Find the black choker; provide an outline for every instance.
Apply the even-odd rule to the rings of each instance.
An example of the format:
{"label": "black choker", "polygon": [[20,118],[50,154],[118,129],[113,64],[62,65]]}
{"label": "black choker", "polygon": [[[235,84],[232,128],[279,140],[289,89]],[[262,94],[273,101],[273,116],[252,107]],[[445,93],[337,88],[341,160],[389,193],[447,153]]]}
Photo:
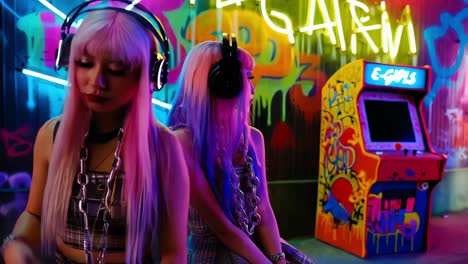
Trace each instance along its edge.
{"label": "black choker", "polygon": [[118,128],[114,130],[109,132],[104,133],[100,133],[98,132],[94,129],[90,129],[88,136],[88,138],[89,142],[94,143],[99,143],[101,144],[106,143],[111,140],[117,137],[120,128]]}

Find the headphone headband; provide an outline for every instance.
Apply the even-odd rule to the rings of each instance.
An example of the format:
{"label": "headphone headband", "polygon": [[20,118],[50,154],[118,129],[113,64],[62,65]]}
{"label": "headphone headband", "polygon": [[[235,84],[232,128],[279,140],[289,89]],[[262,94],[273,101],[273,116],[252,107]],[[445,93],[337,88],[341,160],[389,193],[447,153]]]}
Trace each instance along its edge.
{"label": "headphone headband", "polygon": [[212,67],[208,76],[208,84],[211,94],[218,97],[227,99],[237,97],[243,88],[243,79],[241,69],[241,64],[238,58],[238,49],[235,35],[231,34],[223,33],[223,36],[221,49],[222,59],[219,61]]}
{"label": "headphone headband", "polygon": [[[71,37],[74,36],[70,32],[72,25],[78,17],[82,14],[98,10],[113,10],[127,14],[133,17],[146,28],[151,31],[159,43],[160,46],[163,51],[162,59],[157,60],[158,54],[152,54],[152,60],[156,60],[150,63],[150,76],[152,81],[155,85],[155,90],[161,90],[167,81],[168,67],[168,61],[170,60],[169,43],[165,29],[159,18],[144,6],[139,3],[135,4],[131,1],[123,0],[89,0],[73,8],[67,15],[61,27],[61,37],[62,39],[58,50],[56,66],[57,68],[64,67],[68,62],[69,51],[71,43]],[[120,7],[110,5],[111,2],[118,2],[128,4],[127,7]],[[90,6],[93,2],[98,4]],[[132,8],[126,9],[131,6]]]}
{"label": "headphone headband", "polygon": [[[157,17],[149,10],[144,6],[138,3],[134,5],[132,1],[124,0],[91,0],[83,3],[73,8],[67,15],[62,25],[61,30],[62,34],[69,34],[70,32],[71,26],[78,16],[85,13],[90,12],[97,10],[114,10],[128,14],[132,16],[137,19],[140,23],[148,25],[147,28],[152,31],[152,32],[158,40],[164,46],[163,49],[169,48],[168,40],[165,33],[166,31],[159,18]],[[120,7],[107,5],[110,3],[108,2],[118,2],[125,3],[133,7],[132,9],[128,9]],[[133,8],[142,11],[142,13],[132,11]],[[102,3],[89,7],[90,4],[100,2]],[[150,19],[154,20],[155,23],[151,23]],[[157,30],[156,25],[158,28]]]}

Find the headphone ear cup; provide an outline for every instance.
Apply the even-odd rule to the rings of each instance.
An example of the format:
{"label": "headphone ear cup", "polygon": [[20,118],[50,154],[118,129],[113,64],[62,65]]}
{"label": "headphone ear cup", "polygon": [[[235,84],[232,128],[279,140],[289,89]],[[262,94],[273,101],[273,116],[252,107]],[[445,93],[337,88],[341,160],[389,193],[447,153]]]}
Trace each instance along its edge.
{"label": "headphone ear cup", "polygon": [[216,64],[212,67],[208,76],[208,83],[211,94],[218,97],[222,98],[227,99],[235,97],[240,94],[243,86],[242,81],[241,66],[238,60],[233,58],[227,59],[222,59]]}
{"label": "headphone ear cup", "polygon": [[168,76],[168,61],[164,57],[160,59],[158,59],[158,55],[157,53],[153,53],[151,57],[151,60],[150,65],[152,65],[150,68],[150,79],[151,81],[154,85],[154,91],[160,91],[164,86],[167,82]]}
{"label": "headphone ear cup", "polygon": [[69,69],[68,68],[69,64],[69,60],[71,47],[71,43],[74,36],[74,34],[68,34],[60,41],[58,49],[56,52],[56,68],[57,70],[61,68]]}
{"label": "headphone ear cup", "polygon": [[222,83],[220,83],[223,78],[223,77],[219,75],[222,75],[219,63],[216,63],[210,70],[208,77],[208,86],[211,94],[217,96],[218,92],[216,91],[218,90],[217,87],[221,87],[222,85]]}

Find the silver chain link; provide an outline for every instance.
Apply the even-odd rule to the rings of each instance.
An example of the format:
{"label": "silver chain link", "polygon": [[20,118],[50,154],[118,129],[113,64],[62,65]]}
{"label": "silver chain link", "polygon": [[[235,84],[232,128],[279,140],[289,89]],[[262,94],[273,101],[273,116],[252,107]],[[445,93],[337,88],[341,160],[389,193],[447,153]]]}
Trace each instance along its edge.
{"label": "silver chain link", "polygon": [[[83,241],[83,246],[86,257],[87,263],[94,264],[94,260],[92,254],[92,244],[91,235],[88,222],[87,207],[87,185],[89,182],[89,177],[86,168],[88,156],[88,150],[86,146],[87,144],[88,133],[86,133],[83,142],[83,144],[80,150],[80,171],[77,180],[80,187],[80,199],[78,204],[79,210],[82,215],[85,233],[85,238]],[[115,181],[116,174],[121,164],[120,151],[121,153],[121,143],[123,135],[123,129],[121,128],[118,133],[118,140],[115,152],[114,153],[114,160],[112,164],[112,168],[107,179],[104,205],[105,203],[105,210],[103,216],[104,228],[102,238],[103,239],[102,244],[98,257],[98,263],[102,264],[106,263],[104,259],[107,247],[107,238],[109,225],[108,218],[108,214],[110,214],[112,203],[112,198],[113,188]]]}
{"label": "silver chain link", "polygon": [[[247,155],[247,149],[246,142],[243,142],[243,157],[245,157],[245,166],[237,168],[233,166],[231,176],[231,185],[234,191],[235,201],[235,213],[239,227],[249,236],[253,235],[256,225],[260,222],[261,218],[257,211],[260,199],[257,195],[257,190],[259,183],[259,181],[253,169],[253,159]],[[242,192],[241,185],[241,180],[247,184]],[[247,216],[246,207],[249,207],[250,211]],[[243,175],[243,179],[238,175]],[[247,171],[247,179],[245,175]]]}

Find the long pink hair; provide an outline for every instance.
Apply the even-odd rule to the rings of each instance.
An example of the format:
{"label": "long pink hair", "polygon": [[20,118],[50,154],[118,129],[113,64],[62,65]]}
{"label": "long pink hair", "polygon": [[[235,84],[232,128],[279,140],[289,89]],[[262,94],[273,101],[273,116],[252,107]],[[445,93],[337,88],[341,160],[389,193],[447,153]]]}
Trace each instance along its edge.
{"label": "long pink hair", "polygon": [[138,91],[130,103],[124,121],[124,135],[122,144],[122,161],[125,172],[124,185],[122,195],[127,212],[126,263],[140,263],[145,249],[148,245],[145,238],[157,229],[159,188],[157,173],[158,153],[160,149],[158,143],[158,129],[152,112],[149,73],[150,52],[156,48],[154,36],[136,20],[127,14],[120,12],[108,10],[91,11],[81,25],[73,39],[71,49],[69,71],[69,80],[70,84],[60,125],[54,145],[49,167],[47,182],[44,193],[42,216],[42,244],[44,252],[48,255],[52,254],[55,247],[55,239],[63,233],[66,223],[72,185],[78,172],[79,152],[84,135],[89,128],[91,113],[80,99],[76,81],[74,61],[82,55],[85,49],[93,54],[103,54],[129,63],[131,68],[140,70],[140,77]]}
{"label": "long pink hair", "polygon": [[208,77],[210,70],[221,58],[221,43],[213,41],[206,41],[197,45],[190,51],[185,60],[179,81],[179,91],[172,111],[170,115],[168,125],[173,126],[182,125],[191,129],[194,146],[198,152],[203,152],[202,150],[207,143],[211,144],[215,139],[206,137],[215,136],[220,142],[226,151],[233,152],[239,142],[241,134],[250,123],[249,114],[249,97],[251,86],[244,72],[252,71],[254,65],[254,61],[251,55],[241,48],[238,49],[238,58],[241,63],[243,73],[243,87],[240,95],[231,99],[221,99],[210,95],[208,84]]}
{"label": "long pink hair", "polygon": [[[247,72],[252,71],[254,65],[254,61],[251,55],[243,49],[238,48],[238,59],[241,64],[241,70],[243,74],[243,85],[242,90],[238,96],[231,99],[222,99],[211,95],[208,86],[208,78],[210,70],[222,57],[221,50],[221,42],[206,41],[197,45],[190,51],[185,60],[179,81],[179,93],[169,117],[168,125],[175,128],[180,127],[187,127],[192,132],[192,143],[196,157],[201,162],[210,183],[221,181],[225,184],[232,167],[232,159],[234,152],[238,149],[243,134],[247,136],[247,145],[251,145],[249,108],[250,104],[249,98],[251,91],[251,85],[248,79]],[[214,167],[221,150],[221,158],[224,180],[214,173]],[[222,191],[214,192],[221,205],[225,204]],[[229,208],[223,208],[229,217]],[[216,189],[216,184],[212,184],[212,188]]]}

